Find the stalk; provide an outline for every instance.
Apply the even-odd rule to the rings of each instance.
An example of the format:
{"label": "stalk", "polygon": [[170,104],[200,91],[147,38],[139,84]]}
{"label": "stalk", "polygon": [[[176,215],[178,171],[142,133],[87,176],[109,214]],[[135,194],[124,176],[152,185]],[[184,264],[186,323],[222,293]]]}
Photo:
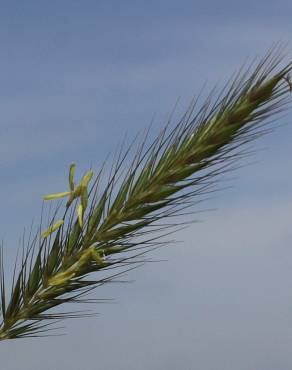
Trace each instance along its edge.
{"label": "stalk", "polygon": [[[114,268],[128,266],[144,253],[144,249],[135,253],[140,248],[145,248],[146,252],[159,244],[159,238],[150,236],[158,222],[178,214],[199,196],[209,191],[215,177],[229,169],[231,164],[241,156],[241,146],[261,135],[265,132],[267,120],[283,110],[287,103],[287,93],[291,90],[287,81],[292,63],[276,72],[281,58],[270,52],[252,72],[239,73],[212,105],[209,98],[198,110],[194,105],[171,131],[164,130],[147,150],[142,144],[118,189],[117,185],[121,167],[125,158],[121,158],[117,163],[112,176],[104,190],[99,195],[99,182],[102,172],[96,177],[94,184],[88,193],[88,186],[93,174],[90,170],[82,179],[79,185],[74,186],[75,165],[71,163],[69,173],[69,190],[43,197],[48,201],[68,196],[65,212],[61,220],[53,219],[47,230],[41,234],[39,250],[34,254],[34,246],[30,246],[24,256],[20,270],[14,284],[7,305],[3,270],[1,274],[1,302],[3,321],[0,328],[0,340],[11,339],[46,334],[51,321],[64,318],[86,316],[82,313],[52,313],[47,311],[64,303],[82,302],[91,301],[84,298],[92,289],[115,279],[119,273],[106,276],[97,274],[108,273]],[[93,281],[87,278],[91,273],[95,273]]]}

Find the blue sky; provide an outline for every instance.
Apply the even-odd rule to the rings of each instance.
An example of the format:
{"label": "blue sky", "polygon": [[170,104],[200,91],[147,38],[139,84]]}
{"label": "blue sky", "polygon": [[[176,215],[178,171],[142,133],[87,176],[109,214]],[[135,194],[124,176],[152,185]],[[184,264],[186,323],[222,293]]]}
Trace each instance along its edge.
{"label": "blue sky", "polygon": [[[67,185],[67,169],[70,162],[75,161],[80,174],[92,166],[97,169],[128,131],[129,139],[146,127],[155,114],[153,130],[159,131],[179,97],[178,112],[183,111],[192,97],[207,81],[207,89],[225,81],[248,58],[261,57],[274,41],[289,42],[287,62],[292,58],[291,1],[158,1],[32,1],[21,2],[2,2],[0,16],[0,106],[1,230],[1,238],[4,242],[8,270],[17,251],[18,243],[24,227],[28,228],[33,218],[37,220],[41,210],[41,196],[46,193],[63,190]],[[176,236],[184,242],[155,253],[155,257],[168,260],[159,264],[150,264],[128,275],[136,283],[99,290],[98,295],[117,298],[117,303],[96,307],[101,315],[96,319],[66,322],[66,337],[60,337],[2,343],[0,351],[3,370],[31,369],[116,370],[180,369],[221,370],[285,370],[291,367],[292,323],[292,258],[291,241],[292,189],[291,112],[287,112],[276,131],[254,144],[258,152],[248,161],[253,163],[237,171],[227,183],[233,187],[215,195],[205,206],[217,210],[200,216],[202,221]]]}

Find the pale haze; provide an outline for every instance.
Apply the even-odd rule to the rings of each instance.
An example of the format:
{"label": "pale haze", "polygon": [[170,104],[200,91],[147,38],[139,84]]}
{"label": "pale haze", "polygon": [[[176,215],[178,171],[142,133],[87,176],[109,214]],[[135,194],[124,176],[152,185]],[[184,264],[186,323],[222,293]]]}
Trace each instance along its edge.
{"label": "pale haze", "polygon": [[[113,151],[127,133],[129,142],[153,120],[154,133],[162,128],[178,99],[177,113],[182,112],[193,97],[205,83],[207,91],[217,84],[221,85],[246,61],[261,57],[274,42],[287,43],[287,61],[292,60],[292,5],[291,1],[165,1],[36,1],[28,0],[24,2],[2,2],[0,16],[0,117],[1,221],[0,236],[3,241],[7,274],[10,274],[24,228],[29,229],[33,219],[37,223],[41,210],[43,194],[66,190],[68,165],[74,160],[80,175],[90,167],[97,171],[109,152]],[[176,235],[179,243],[152,253],[153,258],[166,261],[146,265],[128,274],[133,283],[109,286],[96,290],[94,297],[116,298],[114,303],[90,307],[100,313],[97,318],[66,321],[59,337],[0,342],[1,370],[163,370],[289,370],[292,362],[292,115],[291,109],[277,121],[277,130],[252,144],[257,153],[241,163],[247,165],[227,176],[221,186],[226,189],[212,195],[199,209],[214,209],[194,216],[200,221]]]}

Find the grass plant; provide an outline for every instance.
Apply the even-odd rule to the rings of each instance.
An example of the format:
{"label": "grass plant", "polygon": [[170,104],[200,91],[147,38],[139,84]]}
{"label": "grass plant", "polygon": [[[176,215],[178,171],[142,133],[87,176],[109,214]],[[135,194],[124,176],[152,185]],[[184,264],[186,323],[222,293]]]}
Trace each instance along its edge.
{"label": "grass plant", "polygon": [[61,319],[88,315],[82,312],[57,312],[56,308],[69,303],[94,301],[87,296],[95,287],[117,280],[121,273],[132,268],[144,258],[145,253],[163,244],[161,237],[171,231],[179,223],[171,221],[194,206],[202,197],[213,189],[219,175],[233,168],[233,163],[246,154],[244,146],[265,133],[279,113],[288,107],[290,90],[289,73],[292,68],[291,63],[281,68],[282,58],[272,49],[258,64],[239,71],[219,93],[212,92],[202,104],[195,100],[175,127],[166,126],[151,145],[145,146],[146,138],[139,147],[129,167],[123,170],[129,154],[128,150],[120,153],[106,185],[101,185],[104,174],[103,169],[94,177],[93,170],[88,171],[76,186],[75,179],[75,163],[70,165],[68,179],[68,189],[62,192],[44,196],[45,202],[55,202],[59,199],[67,198],[62,217],[57,216],[60,212],[59,207],[45,230],[41,229],[23,253],[20,266],[15,265],[12,288],[8,295],[1,258],[1,299],[2,323],[0,327],[0,340],[47,335],[51,329],[50,325]]}

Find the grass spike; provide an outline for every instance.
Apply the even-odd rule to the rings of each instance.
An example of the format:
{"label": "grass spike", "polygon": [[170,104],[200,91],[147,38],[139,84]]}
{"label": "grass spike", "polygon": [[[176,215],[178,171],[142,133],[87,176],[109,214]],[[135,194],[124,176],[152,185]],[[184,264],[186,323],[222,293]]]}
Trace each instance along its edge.
{"label": "grass spike", "polygon": [[1,270],[0,280],[1,292],[2,323],[0,327],[0,340],[37,336],[47,333],[49,324],[54,320],[88,315],[84,313],[61,312],[46,312],[69,302],[78,302],[98,286],[118,281],[119,276],[143,261],[144,254],[165,244],[160,238],[170,234],[182,224],[172,219],[199,202],[213,191],[217,183],[218,176],[233,169],[234,162],[246,155],[241,147],[267,132],[270,117],[275,119],[279,113],[288,107],[291,84],[289,74],[292,68],[291,62],[282,69],[278,65],[283,61],[277,52],[272,48],[257,66],[241,69],[216,97],[213,90],[199,108],[199,99],[195,100],[176,126],[172,128],[169,122],[149,147],[143,140],[128,171],[122,172],[130,149],[123,154],[122,150],[117,151],[117,160],[112,166],[110,178],[105,188],[98,192],[101,171],[89,190],[89,184],[94,175],[92,169],[85,173],[79,184],[75,185],[75,164],[71,163],[69,170],[69,191],[45,196],[45,201],[69,197],[60,221],[55,221],[57,210],[49,223],[48,229],[40,235],[39,251],[35,250],[36,238],[23,254],[22,262],[8,301],[5,292],[2,251],[0,264]]}

